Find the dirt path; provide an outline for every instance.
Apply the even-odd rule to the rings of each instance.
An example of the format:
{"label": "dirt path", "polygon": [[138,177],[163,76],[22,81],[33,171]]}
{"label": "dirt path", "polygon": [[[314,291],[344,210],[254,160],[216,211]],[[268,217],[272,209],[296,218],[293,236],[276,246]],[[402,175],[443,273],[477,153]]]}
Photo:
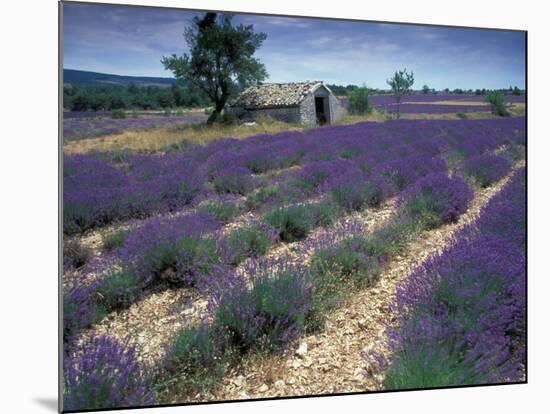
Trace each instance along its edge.
{"label": "dirt path", "polygon": [[[494,195],[498,193],[510,178],[511,174],[491,187],[477,191],[468,211],[455,223],[422,233],[402,256],[397,256],[383,272],[377,285],[354,294],[345,305],[327,317],[325,328],[322,332],[302,339],[296,352],[286,355],[247,358],[238,366],[232,369],[222,382],[221,386],[210,394],[197,396],[192,400],[226,400],[335,393],[377,390],[382,387],[383,375],[367,364],[362,354],[371,350],[385,353],[385,328],[395,322],[395,316],[388,311],[393,300],[396,288],[413,270],[430,256],[442,250],[454,234],[465,225],[475,220],[481,210]],[[525,165],[521,161],[515,168]]]}

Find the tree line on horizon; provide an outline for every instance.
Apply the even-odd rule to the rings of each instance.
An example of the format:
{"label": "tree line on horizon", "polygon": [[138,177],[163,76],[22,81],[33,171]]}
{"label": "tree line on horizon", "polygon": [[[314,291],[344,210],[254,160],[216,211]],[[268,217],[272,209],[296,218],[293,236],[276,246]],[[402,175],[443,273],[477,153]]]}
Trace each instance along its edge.
{"label": "tree line on horizon", "polygon": [[118,85],[98,86],[88,86],[76,85],[64,86],[63,93],[63,108],[70,111],[108,111],[122,109],[137,109],[150,110],[180,107],[191,108],[195,107],[200,108],[211,105],[209,98],[199,90],[191,87],[173,85],[169,87],[153,86],[138,86],[132,83],[127,86]]}

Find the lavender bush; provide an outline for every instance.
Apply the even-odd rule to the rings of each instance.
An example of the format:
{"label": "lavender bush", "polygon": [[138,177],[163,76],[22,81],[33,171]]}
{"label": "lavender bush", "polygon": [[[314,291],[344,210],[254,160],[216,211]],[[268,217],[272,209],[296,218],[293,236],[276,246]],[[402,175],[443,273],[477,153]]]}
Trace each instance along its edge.
{"label": "lavender bush", "polygon": [[189,285],[195,284],[198,278],[208,272],[209,266],[218,261],[214,240],[204,235],[220,227],[221,223],[210,216],[201,214],[196,214],[163,219],[155,218],[150,219],[142,225],[129,233],[124,243],[117,252],[117,257],[142,280],[144,285],[160,279],[166,280],[172,283],[183,283]]}
{"label": "lavender bush", "polygon": [[131,407],[150,405],[154,403],[147,374],[141,365],[137,362],[135,348],[125,343],[120,343],[108,336],[99,336],[86,341],[65,354],[63,363],[64,367],[64,381],[63,406],[64,410],[84,410]]}
{"label": "lavender bush", "polygon": [[220,241],[219,249],[222,253],[221,254],[225,261],[233,265],[237,265],[247,258],[252,257],[258,257],[264,255],[268,250],[272,244],[278,240],[278,232],[273,228],[266,224],[257,224],[253,225],[240,227],[234,230],[226,237]]}
{"label": "lavender bush", "polygon": [[[398,289],[394,310],[399,317],[398,328],[389,328],[388,339],[393,356],[387,370],[385,385],[387,389],[399,389],[518,381],[522,376],[522,368],[525,362],[525,180],[524,172],[519,171],[504,190],[491,200],[475,224],[464,229],[456,238],[456,243],[412,273],[406,283]],[[516,227],[509,223],[523,224]]]}
{"label": "lavender bush", "polygon": [[460,177],[456,176],[449,177],[443,173],[426,175],[400,195],[397,204],[411,217],[425,222],[428,227],[436,227],[442,223],[449,223],[455,221],[460,215],[466,211],[468,204],[473,197],[473,192],[467,184]]}
{"label": "lavender bush", "polygon": [[68,342],[79,331],[102,319],[106,315],[106,310],[96,302],[96,284],[92,283],[87,285],[80,283],[69,288],[63,295],[63,336],[64,342]]}
{"label": "lavender bush", "polygon": [[470,158],[464,164],[463,170],[465,175],[473,179],[482,187],[486,187],[503,177],[508,173],[511,165],[510,161],[500,156],[492,155],[486,154],[488,155],[482,155]]}
{"label": "lavender bush", "polygon": [[243,281],[234,283],[227,289],[214,297],[215,309],[214,326],[227,334],[233,346],[241,353],[245,353],[253,349],[261,349],[269,351],[279,349],[302,332],[305,326],[305,322],[312,305],[312,292],[307,270],[282,263],[276,266],[271,263],[257,262],[249,268],[248,274],[253,287],[248,288]]}

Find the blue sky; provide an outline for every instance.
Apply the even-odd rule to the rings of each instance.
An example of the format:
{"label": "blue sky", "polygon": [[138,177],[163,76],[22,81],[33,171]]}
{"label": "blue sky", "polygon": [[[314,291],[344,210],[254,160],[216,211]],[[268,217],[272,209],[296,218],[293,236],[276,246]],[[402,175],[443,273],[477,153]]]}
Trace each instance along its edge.
{"label": "blue sky", "polygon": [[[234,23],[253,24],[256,31],[266,32],[267,38],[257,55],[266,66],[270,82],[282,82],[312,80],[322,80],[326,83],[366,85],[370,87],[387,88],[386,81],[396,69],[405,67],[415,73],[415,89],[425,84],[437,89],[450,88],[498,88],[512,86],[525,87],[525,36],[521,32],[372,23],[238,14],[234,18]],[[63,32],[64,44],[64,68],[86,70],[123,75],[172,77],[171,72],[166,71],[160,62],[162,57],[173,53],[180,54],[188,51],[182,34],[196,12],[172,9],[65,3]]]}

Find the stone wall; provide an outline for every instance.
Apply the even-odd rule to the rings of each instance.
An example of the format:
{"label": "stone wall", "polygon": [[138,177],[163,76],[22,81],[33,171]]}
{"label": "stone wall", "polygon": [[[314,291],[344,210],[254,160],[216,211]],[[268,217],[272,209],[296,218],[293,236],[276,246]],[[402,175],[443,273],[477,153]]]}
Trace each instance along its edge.
{"label": "stone wall", "polygon": [[315,125],[317,121],[315,107],[315,97],[321,97],[326,98],[325,103],[325,111],[329,116],[329,122],[333,123],[342,117],[346,113],[346,109],[340,104],[339,99],[324,86],[320,86],[314,91],[307,94],[299,106],[294,106],[274,108],[250,109],[244,109],[243,107],[235,106],[226,108],[227,113],[234,115],[243,120],[252,120],[261,114],[263,114],[284,122],[293,123],[299,123],[307,125]]}
{"label": "stone wall", "polygon": [[338,120],[347,113],[347,109],[342,106],[338,98],[333,94],[331,94],[329,100],[331,123],[332,123]]}
{"label": "stone wall", "polygon": [[271,108],[246,110],[241,107],[230,107],[226,109],[227,113],[234,115],[243,120],[253,120],[260,116],[268,116],[281,121],[289,123],[301,123],[300,107],[296,106],[294,107]]}
{"label": "stone wall", "polygon": [[305,97],[300,106],[300,110],[301,120],[303,124],[316,124],[315,97],[322,97],[327,99],[328,103],[328,109],[325,105],[325,111],[329,116],[329,122],[334,123],[346,113],[345,107],[344,109],[336,96],[328,91],[325,87],[321,86],[312,93],[310,93]]}
{"label": "stone wall", "polygon": [[306,124],[312,125],[316,124],[316,119],[315,106],[314,95],[310,92],[304,99],[300,105],[300,123],[308,125]]}

